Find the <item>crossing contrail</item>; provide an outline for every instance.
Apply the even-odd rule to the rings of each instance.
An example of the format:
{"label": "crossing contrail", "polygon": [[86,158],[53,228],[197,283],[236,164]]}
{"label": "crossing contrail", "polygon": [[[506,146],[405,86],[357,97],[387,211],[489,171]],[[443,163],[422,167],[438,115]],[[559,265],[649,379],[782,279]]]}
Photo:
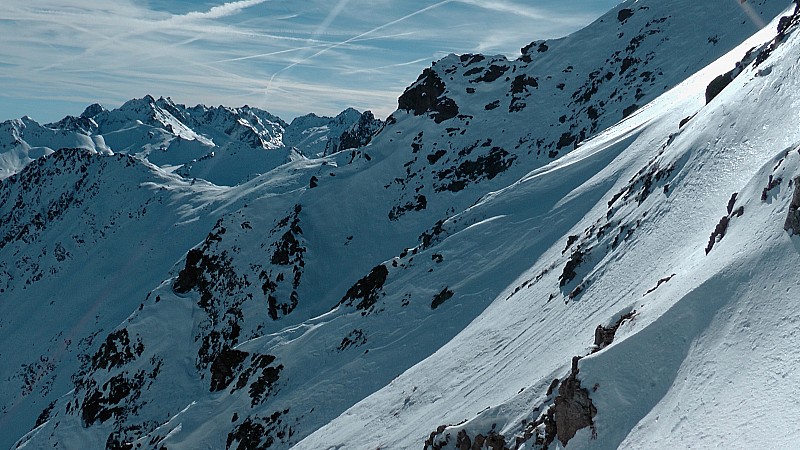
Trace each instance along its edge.
{"label": "crossing contrail", "polygon": [[[265,95],[267,95],[275,79],[281,74],[303,63],[311,60],[333,49],[346,45],[401,22],[453,2],[458,0],[444,0],[418,10],[401,17],[339,42],[328,45],[310,56],[298,60],[273,74],[267,84]],[[350,0],[341,0],[337,8],[343,3],[345,4]]]}

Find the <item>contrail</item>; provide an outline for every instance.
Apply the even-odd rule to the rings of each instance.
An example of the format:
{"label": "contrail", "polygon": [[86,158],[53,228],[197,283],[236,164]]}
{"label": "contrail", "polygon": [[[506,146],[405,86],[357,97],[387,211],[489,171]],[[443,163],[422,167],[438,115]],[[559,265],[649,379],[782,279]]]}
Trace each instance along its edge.
{"label": "contrail", "polygon": [[411,61],[400,63],[365,69],[359,69],[353,70],[349,72],[350,74],[365,73],[379,72],[383,70],[400,67],[417,64],[426,61],[430,61],[430,58],[424,57]]}
{"label": "contrail", "polygon": [[767,24],[752,7],[746,1],[740,0],[735,0],[744,12],[756,26],[760,29],[764,28]]}
{"label": "contrail", "polygon": [[501,12],[510,13],[527,18],[539,20],[552,18],[541,12],[537,9],[496,0],[455,0],[456,2],[494,11]]}
{"label": "contrail", "polygon": [[310,39],[315,39],[326,31],[330,25],[341,13],[350,1],[351,0],[340,0],[338,4],[334,7],[328,15],[323,21],[314,33]]}
{"label": "contrail", "polygon": [[[345,45],[381,30],[423,13],[453,2],[457,0],[444,0],[414,12],[400,18],[379,26],[343,41],[331,45],[310,56],[310,57],[305,60],[309,60],[321,55],[332,49]],[[300,61],[289,66],[288,68],[293,67],[304,61]]]}
{"label": "contrail", "polygon": [[219,5],[211,8],[207,11],[194,11],[178,16],[173,16],[171,20],[211,19],[217,19],[231,16],[237,14],[243,10],[266,2],[271,0],[240,0]]}
{"label": "contrail", "polygon": [[[447,4],[455,2],[457,0],[443,0],[384,24],[340,42],[334,43],[327,46],[310,56],[297,61],[278,71],[271,76],[267,86],[267,94],[277,76],[289,70],[302,63],[315,58],[331,50],[361,39],[369,35],[389,27],[413,17],[427,12]],[[345,3],[350,0],[341,0],[340,4]]]}

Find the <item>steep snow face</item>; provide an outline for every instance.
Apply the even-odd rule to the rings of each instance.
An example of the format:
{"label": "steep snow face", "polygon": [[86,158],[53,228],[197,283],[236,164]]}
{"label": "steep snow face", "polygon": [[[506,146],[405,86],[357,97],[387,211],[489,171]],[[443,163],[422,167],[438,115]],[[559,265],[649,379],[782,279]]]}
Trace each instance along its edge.
{"label": "steep snow face", "polygon": [[[146,188],[170,205],[158,227],[138,226],[133,210],[125,223],[132,243],[153,235],[167,243],[152,272],[145,271],[115,299],[114,314],[90,320],[74,336],[93,336],[49,372],[29,363],[50,356],[51,327],[43,327],[40,346],[8,369],[59,374],[51,389],[46,377],[32,378],[30,394],[5,402],[2,429],[13,429],[7,445],[115,448],[402,448],[463,448],[466,442],[513,448],[519,436],[528,448],[550,441],[611,448],[629,438],[633,447],[653,437],[631,431],[666,395],[671,373],[684,362],[681,356],[709,327],[683,318],[715,314],[713,308],[697,310],[689,292],[731,294],[710,302],[712,307],[745,290],[698,288],[714,277],[728,283],[728,266],[741,259],[734,243],[747,242],[748,255],[765,251],[750,231],[762,225],[776,246],[793,242],[781,231],[790,199],[789,173],[797,170],[796,96],[779,86],[795,69],[797,46],[793,28],[758,66],[744,70],[706,106],[705,86],[743,57],[745,51],[774,37],[775,23],[728,57],[609,128],[622,117],[628,101],[615,101],[614,89],[654,99],[664,86],[648,85],[655,75],[670,87],[745,39],[754,27],[737,6],[721,0],[698,3],[626,2],[576,37],[547,43],[548,51],[512,62],[475,56],[449,57],[430,68],[399,99],[399,109],[382,128],[362,114],[364,145],[320,158],[298,158],[232,188],[187,182],[127,156],[96,156],[98,162],[130,161],[135,177],[99,167],[85,168],[96,177],[108,171],[122,192]],[[589,118],[558,119],[578,106],[567,85],[575,92],[598,66],[614,68],[615,75],[584,103],[598,101],[595,131]],[[39,267],[47,260],[39,248],[71,234],[67,225],[84,223],[90,209],[18,244]],[[94,246],[124,257],[86,268],[94,289],[113,292],[116,284],[100,278],[128,264],[128,252],[100,239]],[[56,293],[54,285],[29,298],[25,283],[6,290],[7,308]],[[651,362],[675,325],[690,339],[676,338],[663,373]],[[627,80],[621,66],[626,56],[643,61],[636,74],[652,66],[660,70]],[[36,213],[2,228],[6,236],[37,227]],[[766,18],[786,6],[784,1],[749,4]],[[631,370],[624,344],[637,342],[642,368]],[[63,302],[52,305],[52,316],[76,314]],[[325,127],[325,120],[304,117],[305,129]],[[69,279],[77,286],[91,284],[75,268]],[[706,42],[709,29],[718,34],[717,42],[687,48],[687,43]],[[76,288],[60,292],[70,303],[82,300]],[[0,352],[9,355],[22,338],[16,334]],[[545,71],[570,60],[574,72]],[[18,180],[13,176],[0,187],[16,193]],[[667,55],[681,52],[683,64],[669,65]],[[656,27],[629,51],[630,39]],[[714,13],[731,22],[722,25],[707,18]],[[203,144],[185,134],[183,145]],[[46,198],[60,198],[65,191],[54,189]],[[779,261],[791,265],[791,251]],[[626,373],[639,384],[624,384]]]}
{"label": "steep snow face", "polygon": [[[466,278],[478,276],[499,242],[505,269],[514,268],[508,262],[528,256],[534,264],[503,290],[482,315],[439,351],[298,444],[295,448],[489,448],[697,448],[787,446],[796,439],[794,401],[799,378],[790,361],[798,340],[792,331],[798,285],[799,242],[783,229],[800,166],[796,71],[800,42],[798,13],[782,22],[784,32],[707,106],[704,91],[715,75],[728,69],[748,49],[774,37],[778,21],[735,52],[565,158],[492,195],[442,227],[453,231],[438,246],[448,250],[492,236],[495,240]],[[561,187],[584,169],[590,179],[548,205],[535,194],[543,183]],[[556,226],[560,237],[536,248],[529,237]],[[451,306],[450,315],[457,315],[463,304]],[[546,212],[531,221],[540,204]]]}
{"label": "steep snow face", "polygon": [[[109,111],[99,105],[91,105],[78,117],[69,116],[58,122],[41,126],[29,118],[4,123],[0,131],[6,141],[0,149],[0,174],[3,178],[15,173],[38,156],[63,148],[108,149],[141,157],[169,171],[173,171],[187,178],[199,178],[221,185],[233,185],[245,182],[305,154],[332,153],[342,149],[341,140],[349,141],[349,147],[365,145],[382,124],[368,112],[362,114],[350,108],[335,118],[320,118],[320,123],[305,123],[301,120],[293,127],[268,112],[247,106],[238,108],[196,106],[190,108],[174,103],[168,98],[146,97],[125,102],[120,108]],[[313,138],[292,141],[291,136],[312,136]],[[284,134],[290,137],[288,144],[284,142]]]}

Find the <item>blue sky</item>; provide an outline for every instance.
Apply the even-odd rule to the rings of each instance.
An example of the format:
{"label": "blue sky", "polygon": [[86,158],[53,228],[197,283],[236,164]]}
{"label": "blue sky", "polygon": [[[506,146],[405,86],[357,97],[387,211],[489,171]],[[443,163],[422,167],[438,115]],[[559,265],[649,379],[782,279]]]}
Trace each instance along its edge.
{"label": "blue sky", "polygon": [[77,115],[89,104],[97,102],[109,108],[143,95],[168,96],[178,103],[240,106],[245,104],[261,107],[287,120],[309,112],[332,115],[350,105],[361,110],[370,109],[383,118],[395,109],[397,96],[433,61],[449,53],[477,52],[515,56],[521,47],[533,40],[563,36],[585,25],[617,4],[619,0],[303,0],[243,0],[228,2],[173,0],[3,0],[0,18],[0,121],[28,115],[41,122],[55,121],[68,114]]}

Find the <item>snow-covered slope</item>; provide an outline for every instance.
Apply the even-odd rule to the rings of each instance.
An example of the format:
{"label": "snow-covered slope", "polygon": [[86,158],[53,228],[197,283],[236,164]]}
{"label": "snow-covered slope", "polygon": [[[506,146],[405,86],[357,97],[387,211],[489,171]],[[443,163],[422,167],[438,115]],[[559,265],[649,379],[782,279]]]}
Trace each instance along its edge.
{"label": "snow-covered slope", "polygon": [[7,121],[0,124],[0,179],[5,178],[19,171],[36,158],[50,154],[54,149],[65,148],[85,148],[91,150],[107,151],[108,149],[101,136],[92,136],[82,133],[75,133],[68,129],[59,129],[43,127],[27,116],[20,119]]}
{"label": "snow-covered slope", "polygon": [[[800,172],[800,139],[795,78],[800,41],[796,31],[759,66],[750,66],[717,98],[705,107],[705,85],[734,62],[734,58],[701,73],[572,154],[475,205],[441,244],[459,248],[469,242],[483,242],[480,236],[503,236],[503,262],[527,256],[535,262],[501,293],[480,317],[439,351],[302,442],[297,448],[334,448],[358,441],[358,448],[413,448],[426,441],[426,448],[469,448],[478,441],[491,448],[536,448],[565,445],[569,448],[740,448],[748,447],[789,448],[795,442],[793,400],[800,379],[793,370],[792,301],[797,297],[800,242],[783,228]],[[540,201],[542,184],[565,193],[551,204]],[[558,226],[560,239],[536,244],[536,237]],[[489,257],[483,257],[467,277],[480,276]],[[772,28],[739,51],[775,35]],[[582,172],[589,181],[571,183]],[[687,115],[695,117],[679,128],[680,120]]]}
{"label": "snow-covered slope", "polygon": [[[702,447],[792,444],[793,436],[769,415],[781,411],[792,424],[791,401],[798,380],[791,370],[791,299],[796,296],[799,243],[783,229],[787,213],[800,205],[795,189],[800,168],[796,70],[799,52],[798,15],[775,22],[739,46],[755,29],[742,5],[721,0],[660,2],[627,1],[577,35],[527,47],[519,61],[450,56],[437,63],[401,96],[398,110],[381,130],[362,119],[370,144],[316,158],[299,158],[232,188],[184,180],[140,159],[68,149],[37,161],[0,184],[3,217],[0,259],[14,279],[3,292],[2,356],[14,355],[4,368],[0,444],[31,448],[381,448]],[[746,2],[753,15],[769,20],[788,6],[785,1]],[[216,137],[175,125],[172,130],[188,143]],[[18,328],[40,314],[44,325],[21,334]],[[296,133],[298,141],[315,142],[314,133]],[[730,414],[732,403],[753,414]],[[717,95],[706,104],[707,86]]]}
{"label": "snow-covered slope", "polygon": [[[130,154],[147,160],[169,171],[173,171],[187,178],[199,178],[221,185],[236,185],[294,159],[316,155],[321,149],[331,153],[347,148],[366,144],[370,138],[383,124],[368,112],[360,113],[350,108],[335,118],[315,116],[314,124],[298,120],[291,125],[263,110],[246,106],[239,108],[195,106],[190,108],[173,102],[169,99],[146,96],[126,102],[118,109],[109,111],[97,104],[91,105],[78,117],[68,116],[58,122],[41,126],[29,117],[0,124],[0,151],[0,178],[4,178],[20,170],[33,159],[61,148],[79,148],[109,150]],[[338,142],[351,136],[359,138],[342,147]],[[300,140],[296,137],[313,135],[313,139]]]}

